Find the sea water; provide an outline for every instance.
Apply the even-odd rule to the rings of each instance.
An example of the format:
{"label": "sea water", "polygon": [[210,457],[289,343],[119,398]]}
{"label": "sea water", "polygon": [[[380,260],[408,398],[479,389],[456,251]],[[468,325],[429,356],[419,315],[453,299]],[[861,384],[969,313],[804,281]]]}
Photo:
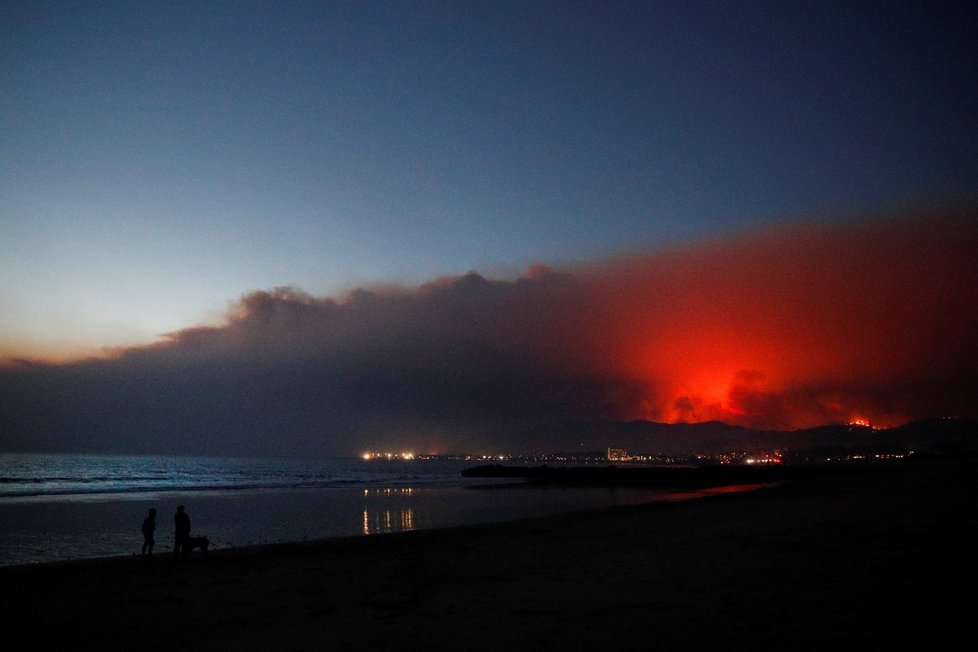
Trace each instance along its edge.
{"label": "sea water", "polygon": [[0,454],[0,565],[15,565],[94,557],[139,554],[143,541],[140,526],[150,508],[157,509],[156,554],[172,553],[173,518],[177,505],[184,505],[191,519],[192,536],[208,536],[212,549],[347,536],[359,536],[516,519],[588,508],[681,498],[687,495],[646,488],[575,488],[545,487],[510,481],[464,478],[460,471],[480,463],[466,460],[259,459],[146,456]]}

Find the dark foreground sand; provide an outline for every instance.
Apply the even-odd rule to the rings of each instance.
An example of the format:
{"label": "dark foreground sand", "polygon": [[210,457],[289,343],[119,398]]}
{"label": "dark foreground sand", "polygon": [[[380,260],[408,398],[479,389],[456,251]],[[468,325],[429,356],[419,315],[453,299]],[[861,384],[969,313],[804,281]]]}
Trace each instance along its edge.
{"label": "dark foreground sand", "polygon": [[747,494],[729,494],[691,502],[628,507],[511,523],[212,553],[208,560],[180,566],[163,555],[150,565],[130,557],[0,570],[4,637],[30,649],[179,650],[457,649],[462,650],[533,649],[620,650],[884,649],[908,644],[947,650],[972,643],[976,570],[974,551],[978,520],[978,462],[933,460],[888,471],[810,480]]}

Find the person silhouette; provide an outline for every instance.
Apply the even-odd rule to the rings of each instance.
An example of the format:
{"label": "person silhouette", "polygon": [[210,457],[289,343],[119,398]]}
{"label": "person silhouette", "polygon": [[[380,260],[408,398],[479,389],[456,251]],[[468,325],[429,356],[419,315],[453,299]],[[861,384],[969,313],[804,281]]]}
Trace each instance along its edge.
{"label": "person silhouette", "polygon": [[144,537],[144,541],[142,547],[141,556],[152,556],[154,544],[154,534],[156,526],[155,520],[156,512],[156,508],[149,508],[147,517],[144,520],[141,526],[141,531]]}
{"label": "person silhouette", "polygon": [[174,519],[175,527],[174,558],[179,559],[181,553],[188,553],[187,542],[189,538],[191,526],[189,515],[185,511],[184,505],[178,505]]}

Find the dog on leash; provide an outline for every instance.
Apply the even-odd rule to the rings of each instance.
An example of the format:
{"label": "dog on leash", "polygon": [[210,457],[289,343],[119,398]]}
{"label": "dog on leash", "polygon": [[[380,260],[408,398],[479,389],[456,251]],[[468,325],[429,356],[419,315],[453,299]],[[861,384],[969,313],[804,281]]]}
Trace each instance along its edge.
{"label": "dog on leash", "polygon": [[183,546],[184,555],[189,558],[193,550],[198,549],[200,550],[203,557],[206,558],[208,554],[209,542],[208,537],[191,537],[186,540]]}

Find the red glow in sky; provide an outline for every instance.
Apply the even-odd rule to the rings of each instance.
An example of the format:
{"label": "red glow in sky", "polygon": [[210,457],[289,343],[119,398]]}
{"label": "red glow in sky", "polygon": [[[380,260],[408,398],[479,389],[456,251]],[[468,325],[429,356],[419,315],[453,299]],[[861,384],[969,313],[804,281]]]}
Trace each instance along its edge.
{"label": "red glow in sky", "polygon": [[978,272],[976,230],[971,218],[926,218],[877,222],[855,227],[794,227],[686,248],[661,255],[636,256],[591,269],[585,275],[589,295],[603,298],[595,313],[585,318],[599,351],[608,351],[607,359],[594,362],[649,385],[645,399],[623,407],[623,416],[671,421],[720,420],[754,426],[799,427],[864,418],[880,425],[894,425],[914,413],[921,398],[909,388],[929,385],[937,392],[975,374]]}

